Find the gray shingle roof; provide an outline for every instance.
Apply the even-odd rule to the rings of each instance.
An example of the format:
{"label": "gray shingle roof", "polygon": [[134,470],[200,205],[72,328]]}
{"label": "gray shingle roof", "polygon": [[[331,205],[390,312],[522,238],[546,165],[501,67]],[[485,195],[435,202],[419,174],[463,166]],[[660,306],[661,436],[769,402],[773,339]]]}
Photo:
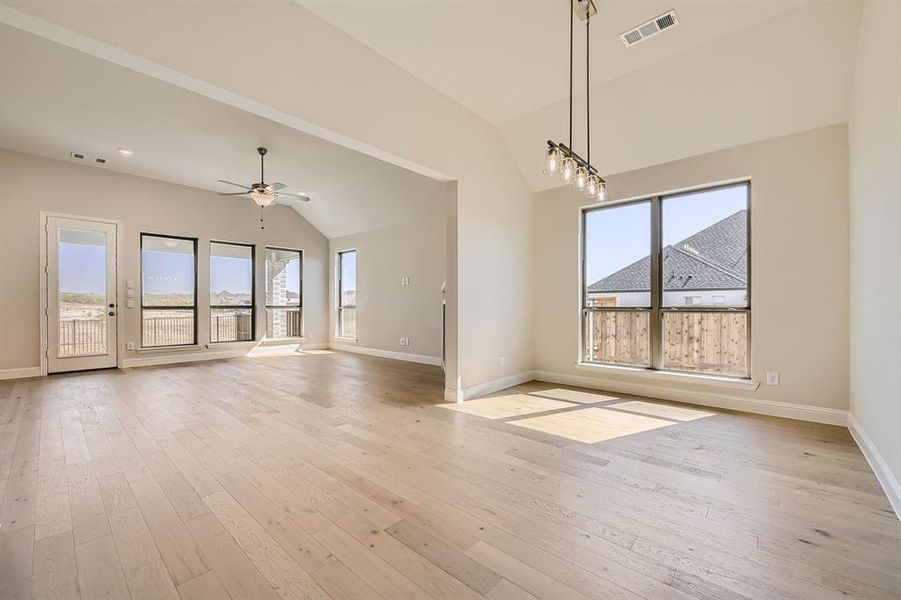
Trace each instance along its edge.
{"label": "gray shingle roof", "polygon": [[[739,289],[747,286],[747,210],[741,210],[677,243],[663,248],[664,291],[689,290]],[[645,257],[590,285],[587,292],[615,292],[646,291],[650,289],[650,257]]]}

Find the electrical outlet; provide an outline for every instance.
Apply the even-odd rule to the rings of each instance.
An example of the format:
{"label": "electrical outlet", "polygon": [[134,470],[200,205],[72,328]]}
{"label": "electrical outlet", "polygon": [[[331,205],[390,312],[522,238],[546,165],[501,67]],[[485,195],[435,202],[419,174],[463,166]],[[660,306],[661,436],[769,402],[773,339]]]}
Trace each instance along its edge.
{"label": "electrical outlet", "polygon": [[135,343],[133,342],[127,342],[126,345],[126,349],[130,351],[136,350],[135,349]]}
{"label": "electrical outlet", "polygon": [[133,299],[128,299],[126,303],[127,308],[133,308],[135,307],[135,303]]}
{"label": "electrical outlet", "polygon": [[780,383],[780,372],[767,372],[766,379],[767,385],[778,386]]}
{"label": "electrical outlet", "polygon": [[405,276],[402,276],[400,282],[401,286],[408,286],[409,284],[409,277]]}
{"label": "electrical outlet", "polygon": [[400,345],[403,346],[409,346],[410,344],[409,338],[405,337],[401,337],[400,340]]}
{"label": "electrical outlet", "polygon": [[126,287],[129,289],[133,289],[134,287],[134,281],[129,279],[129,280],[126,281]]}

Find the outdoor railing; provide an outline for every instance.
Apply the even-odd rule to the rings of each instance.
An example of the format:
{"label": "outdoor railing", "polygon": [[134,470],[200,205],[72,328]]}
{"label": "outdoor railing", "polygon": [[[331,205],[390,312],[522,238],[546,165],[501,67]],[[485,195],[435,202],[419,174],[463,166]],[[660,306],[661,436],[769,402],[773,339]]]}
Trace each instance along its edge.
{"label": "outdoor railing", "polygon": [[213,314],[211,317],[211,325],[210,338],[211,342],[244,341],[248,341],[253,339],[252,326],[252,314]]}
{"label": "outdoor railing", "polygon": [[107,336],[106,319],[72,319],[72,320],[59,320],[59,333],[58,340],[59,346],[58,353],[59,357],[67,357],[100,354],[107,353]]}

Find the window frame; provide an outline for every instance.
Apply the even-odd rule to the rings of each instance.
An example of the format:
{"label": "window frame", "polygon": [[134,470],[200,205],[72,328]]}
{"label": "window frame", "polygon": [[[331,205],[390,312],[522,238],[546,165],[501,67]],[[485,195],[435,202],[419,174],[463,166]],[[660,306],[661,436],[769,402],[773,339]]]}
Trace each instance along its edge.
{"label": "window frame", "polygon": [[[251,311],[251,323],[252,327],[251,332],[252,336],[250,340],[238,340],[212,341],[212,315],[214,309],[248,309],[247,305],[215,305],[210,304],[210,321],[209,340],[211,344],[217,344],[243,342],[253,341],[257,340],[256,309],[256,244],[216,240],[209,240],[209,256],[210,264],[208,285],[211,285],[212,279],[212,245],[215,244],[246,247],[251,248],[251,303],[250,307]],[[212,289],[208,290],[208,300]]]}
{"label": "window frame", "polygon": [[[198,312],[198,246],[199,238],[193,237],[147,232],[140,232],[139,248],[140,254],[140,301],[141,310],[140,319],[141,349],[150,349],[192,347],[198,345],[198,323],[199,319]],[[148,306],[144,304],[143,289],[143,253],[145,237],[165,238],[192,242],[193,248],[194,267],[193,276],[193,306]],[[192,309],[194,315],[193,324],[193,339],[191,343],[185,344],[144,346],[144,310],[187,310]]]}
{"label": "window frame", "polygon": [[[266,253],[270,250],[289,252],[294,252],[298,254],[299,258],[298,279],[298,305],[288,304],[283,305],[269,304],[266,298],[267,294],[268,276],[264,284],[264,312],[268,313],[268,310],[273,309],[298,308],[301,316],[301,330],[299,336],[274,337],[271,338],[266,335],[266,339],[281,340],[299,339],[304,337],[305,333],[305,316],[303,308],[304,288],[304,253],[303,249],[281,247],[265,245],[264,248],[263,266],[265,271],[267,268],[268,257]],[[268,321],[267,322],[267,333],[268,335]],[[268,319],[268,314],[266,314],[266,318]]]}
{"label": "window frame", "polygon": [[351,340],[358,339],[357,323],[355,319],[355,329],[353,337],[341,335],[342,331],[343,309],[351,309],[356,311],[357,307],[356,302],[356,288],[355,291],[355,301],[353,305],[345,305],[342,300],[343,296],[342,275],[342,255],[350,253],[354,253],[354,266],[356,271],[358,253],[356,248],[348,248],[348,249],[337,251],[336,256],[336,296],[337,324],[336,338]]}
{"label": "window frame", "polygon": [[[626,369],[738,380],[751,380],[753,354],[751,345],[752,315],[752,258],[751,237],[752,183],[750,177],[725,182],[692,187],[587,206],[580,207],[579,256],[580,262],[578,328],[579,333],[578,364],[592,366],[609,366]],[[746,248],[747,256],[746,305],[742,307],[719,305],[700,306],[696,305],[663,306],[662,266],[663,234],[662,207],[666,199],[691,194],[708,192],[741,186],[746,187]],[[649,221],[651,245],[649,249],[650,263],[650,307],[624,307],[620,306],[588,307],[588,283],[586,271],[587,215],[591,213],[644,202],[650,202],[650,217]],[[747,316],[746,343],[748,359],[745,373],[741,376],[663,368],[663,321],[665,313],[687,313],[742,313]],[[612,312],[610,311],[649,312],[649,366],[642,366],[586,360],[585,352],[587,312]]]}

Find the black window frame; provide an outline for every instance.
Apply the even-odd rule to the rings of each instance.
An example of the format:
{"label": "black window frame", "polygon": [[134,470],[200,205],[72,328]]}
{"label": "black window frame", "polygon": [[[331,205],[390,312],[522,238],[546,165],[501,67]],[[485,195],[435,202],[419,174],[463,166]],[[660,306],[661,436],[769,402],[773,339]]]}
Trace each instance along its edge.
{"label": "black window frame", "polygon": [[[589,365],[611,366],[647,371],[739,380],[751,379],[753,354],[751,345],[752,313],[751,292],[752,276],[751,230],[752,184],[750,178],[735,181],[691,188],[584,207],[580,208],[580,283],[579,338],[578,363]],[[746,305],[742,307],[723,305],[696,305],[664,306],[662,238],[663,232],[662,208],[664,201],[671,198],[743,186],[746,188],[746,242],[747,262]],[[587,215],[594,212],[646,202],[650,204],[650,269],[651,273],[650,290],[650,307],[589,306],[586,251],[587,237]],[[747,363],[745,372],[743,376],[728,375],[699,371],[664,369],[663,334],[663,321],[665,313],[681,313],[744,313],[747,319],[746,332]],[[586,360],[585,353],[587,312],[645,312],[649,313],[649,366],[644,366]]]}
{"label": "black window frame", "polygon": [[[252,327],[251,332],[251,340],[218,340],[214,342],[212,339],[212,313],[213,309],[240,309],[245,310],[249,307],[246,305],[215,305],[210,304],[210,344],[217,344],[254,341],[257,339],[256,312],[256,244],[216,240],[210,240],[209,245],[210,274],[208,283],[211,285],[212,277],[212,245],[215,244],[246,247],[251,249],[251,323]],[[210,289],[207,294],[208,301],[212,290]]]}
{"label": "black window frame", "polygon": [[[141,325],[141,349],[172,348],[194,346],[198,344],[198,272],[198,246],[199,238],[193,237],[147,232],[140,232],[140,289],[141,313],[140,317]],[[192,242],[193,248],[194,269],[193,274],[193,306],[148,306],[144,304],[143,287],[143,250],[145,237],[149,237],[188,241]],[[193,325],[193,339],[191,343],[185,344],[180,344],[144,346],[144,310],[174,310],[192,310],[194,314]]]}
{"label": "black window frame", "polygon": [[355,329],[353,337],[341,335],[343,331],[343,310],[350,309],[356,311],[357,307],[356,302],[356,288],[355,291],[355,301],[353,305],[343,303],[342,258],[343,254],[354,254],[354,269],[356,273],[357,259],[357,250],[355,247],[336,252],[337,268],[337,327],[336,337],[346,339],[357,339],[356,318],[356,312],[354,313],[355,319]]}
{"label": "black window frame", "polygon": [[299,278],[298,292],[299,296],[297,305],[291,304],[281,305],[273,304],[269,304],[266,297],[268,291],[265,286],[268,286],[268,276],[264,284],[264,310],[268,320],[268,310],[274,308],[281,309],[298,307],[301,315],[301,330],[299,336],[287,336],[283,338],[269,338],[267,324],[267,339],[285,339],[302,338],[305,333],[305,322],[303,309],[304,287],[304,251],[301,249],[272,246],[264,246],[264,272],[268,271],[267,267],[268,257],[267,252],[271,250],[287,252],[294,252],[298,254],[299,260],[298,278]]}

